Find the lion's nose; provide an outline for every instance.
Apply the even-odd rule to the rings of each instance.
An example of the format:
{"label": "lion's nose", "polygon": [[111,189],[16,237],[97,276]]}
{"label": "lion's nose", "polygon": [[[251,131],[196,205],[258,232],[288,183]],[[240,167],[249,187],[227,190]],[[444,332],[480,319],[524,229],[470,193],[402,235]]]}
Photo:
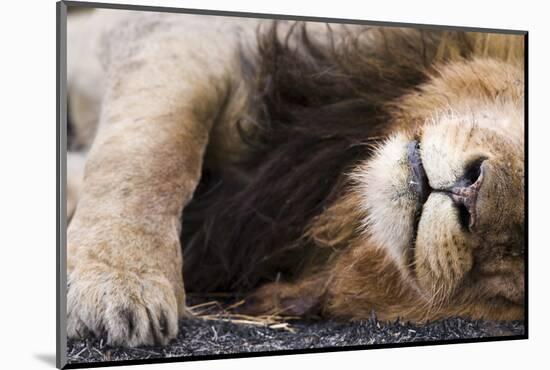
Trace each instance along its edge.
{"label": "lion's nose", "polygon": [[471,231],[476,226],[477,218],[477,207],[478,195],[483,182],[484,177],[483,160],[473,162],[465,172],[464,176],[458,181],[456,185],[449,190],[450,195],[452,199],[459,208],[461,214],[461,218]]}

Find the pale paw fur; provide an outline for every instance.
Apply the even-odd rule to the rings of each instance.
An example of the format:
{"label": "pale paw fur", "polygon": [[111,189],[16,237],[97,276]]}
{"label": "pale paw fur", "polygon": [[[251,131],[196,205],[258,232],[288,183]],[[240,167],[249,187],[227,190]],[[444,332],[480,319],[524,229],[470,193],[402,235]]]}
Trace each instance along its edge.
{"label": "pale paw fur", "polygon": [[69,337],[78,338],[92,332],[98,337],[105,336],[108,344],[113,345],[131,347],[142,345],[165,345],[172,339],[176,337],[178,330],[178,303],[172,284],[159,271],[121,271],[103,264],[96,263],[82,268],[75,268],[68,276],[69,285],[67,299],[67,325]]}

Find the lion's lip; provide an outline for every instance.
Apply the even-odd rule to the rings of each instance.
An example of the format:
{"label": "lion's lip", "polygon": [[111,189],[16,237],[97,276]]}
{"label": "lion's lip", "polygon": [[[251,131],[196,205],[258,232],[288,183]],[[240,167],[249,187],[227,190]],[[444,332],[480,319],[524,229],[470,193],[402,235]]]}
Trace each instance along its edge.
{"label": "lion's lip", "polygon": [[428,198],[432,190],[429,184],[428,177],[424,168],[420,152],[420,145],[419,141],[415,140],[408,143],[407,148],[408,161],[412,174],[411,179],[409,182],[409,189],[418,196],[419,207],[421,208]]}
{"label": "lion's lip", "polygon": [[432,190],[431,186],[429,184],[428,177],[423,165],[420,150],[420,145],[419,141],[415,140],[407,143],[407,152],[408,160],[412,175],[408,185],[410,191],[416,195],[417,200],[414,214],[412,236],[410,248],[408,252],[408,256],[409,264],[414,274],[414,264],[414,246],[417,236],[423,207],[429,196]]}

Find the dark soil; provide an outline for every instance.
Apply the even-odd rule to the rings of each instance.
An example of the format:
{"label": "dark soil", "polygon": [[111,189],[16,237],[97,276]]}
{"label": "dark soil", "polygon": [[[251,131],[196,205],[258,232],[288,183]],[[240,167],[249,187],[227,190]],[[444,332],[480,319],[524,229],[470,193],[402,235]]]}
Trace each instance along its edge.
{"label": "dark soil", "polygon": [[180,324],[179,336],[167,346],[157,347],[119,348],[106,346],[104,339],[96,339],[68,340],[67,356],[69,364],[79,363],[180,357],[306,349],[319,349],[333,347],[358,346],[418,342],[435,342],[443,340],[450,340],[524,335],[524,322],[496,322],[467,320],[459,318],[454,318],[422,325],[415,325],[399,322],[390,323],[378,321],[374,315],[370,320],[354,322],[315,321],[293,320],[288,322],[290,329],[273,329],[266,326],[257,326],[224,321],[206,320],[198,318],[183,320]]}

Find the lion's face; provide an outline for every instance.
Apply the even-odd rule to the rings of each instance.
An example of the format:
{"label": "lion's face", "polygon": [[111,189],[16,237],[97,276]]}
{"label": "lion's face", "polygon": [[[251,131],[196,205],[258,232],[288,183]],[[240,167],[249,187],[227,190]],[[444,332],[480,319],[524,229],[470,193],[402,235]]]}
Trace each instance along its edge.
{"label": "lion's face", "polygon": [[524,237],[524,177],[523,106],[521,101],[498,101],[489,102],[471,101],[464,105],[435,111],[413,130],[398,131],[379,147],[376,156],[354,172],[354,179],[361,194],[362,206],[366,213],[365,229],[372,241],[388,252],[403,273],[427,299],[440,303],[458,296],[468,300],[505,301],[520,305],[523,301],[524,272],[523,261]]}

